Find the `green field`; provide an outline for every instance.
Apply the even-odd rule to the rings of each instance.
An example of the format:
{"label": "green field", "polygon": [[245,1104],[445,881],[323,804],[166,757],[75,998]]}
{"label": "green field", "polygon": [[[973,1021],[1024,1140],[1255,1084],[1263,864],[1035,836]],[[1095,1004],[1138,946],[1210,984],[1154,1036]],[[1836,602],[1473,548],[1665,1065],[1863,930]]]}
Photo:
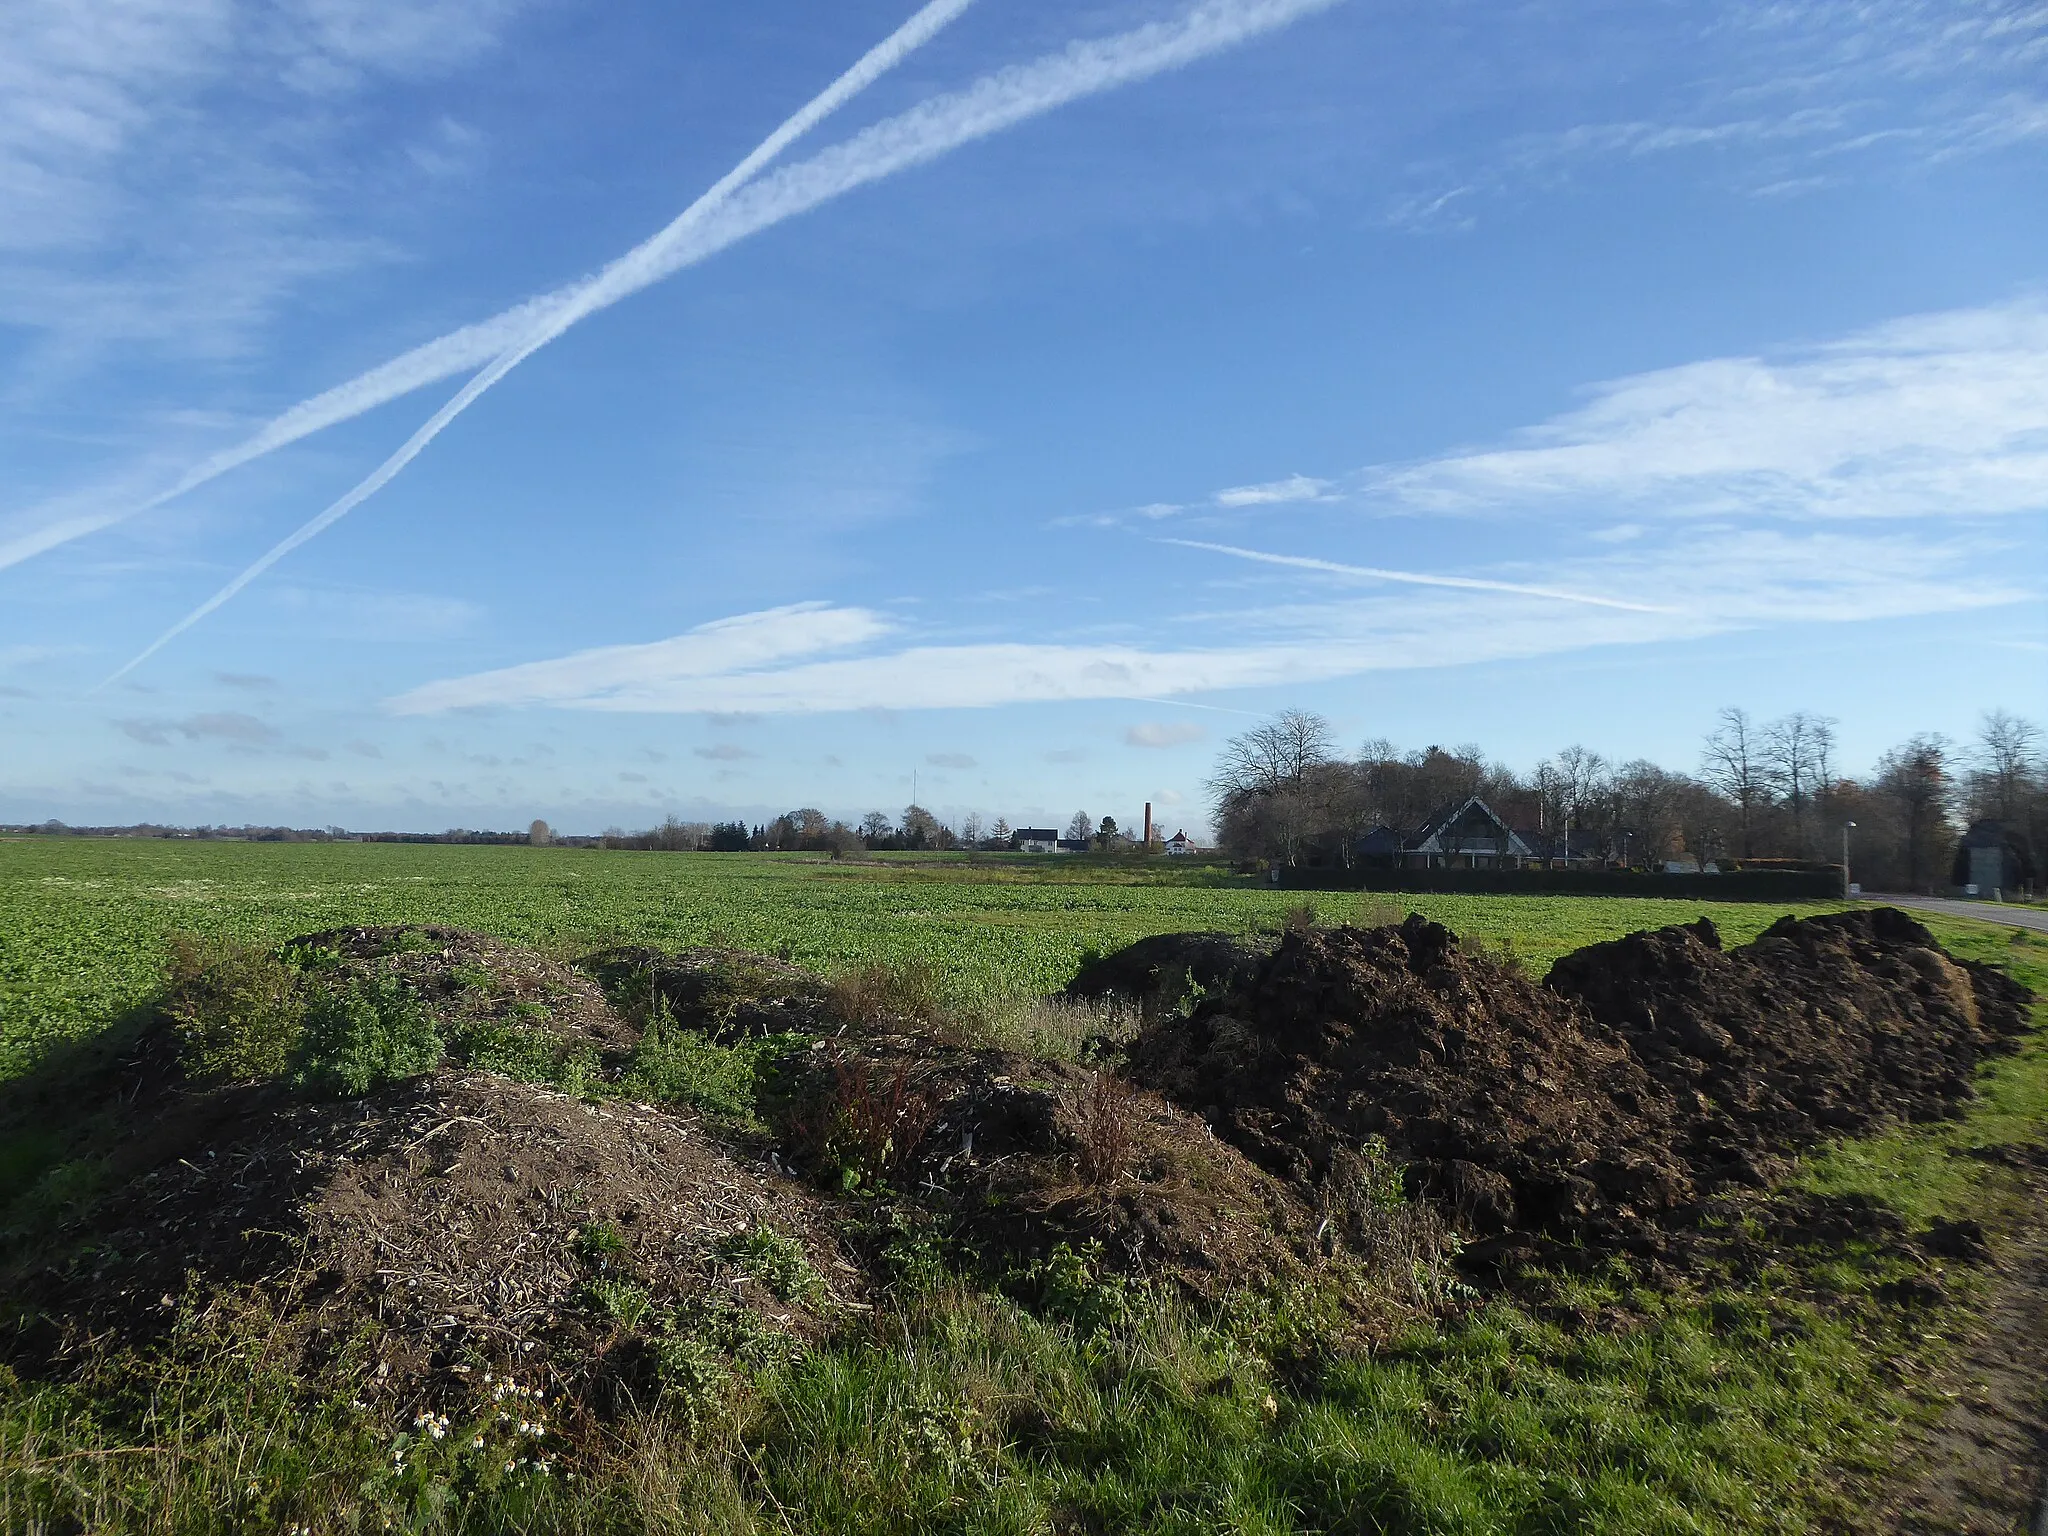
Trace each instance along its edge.
{"label": "green field", "polygon": [[[451,1439],[394,1470],[391,1431],[352,1410],[346,1390],[263,1368],[262,1331],[223,1314],[166,1355],[112,1355],[69,1383],[0,1377],[0,1530],[696,1532],[1335,1533],[1787,1532],[1859,1529],[1907,1428],[1941,1409],[1936,1372],[1973,1326],[1987,1280],[1958,1270],[1939,1305],[1904,1311],[1882,1289],[1912,1267],[1882,1243],[1787,1253],[1760,1275],[1707,1274],[1659,1291],[1620,1270],[1536,1279],[1520,1294],[1480,1298],[1368,1349],[1343,1340],[1297,1297],[1250,1297],[1220,1313],[1083,1273],[1059,1297],[939,1259],[801,1358],[758,1372],[702,1413],[655,1412],[619,1425],[581,1482],[480,1479]],[[342,923],[448,922],[567,955],[623,940],[761,948],[826,972],[874,958],[928,961],[962,1000],[1057,987],[1084,953],[1164,930],[1271,926],[1303,899],[1203,870],[937,857],[837,865],[821,858],[403,845],[271,845],[27,839],[0,843],[0,1078],[22,1072],[55,1042],[91,1036],[157,989],[167,934],[188,929],[272,941]],[[1993,1063],[1967,1116],[1819,1149],[1795,1175],[1806,1188],[1874,1196],[1919,1225],[1935,1215],[1975,1215],[2001,1246],[2036,1193],[2003,1148],[2038,1146],[2048,1125],[2048,1037],[2038,1031],[2022,1052]],[[1599,898],[1397,897],[1537,970],[1571,947],[1706,914],[1734,944],[1794,908]],[[1972,923],[1932,921],[1944,943],[2048,990],[2048,943]],[[1384,919],[1387,898],[1315,895],[1324,920]]]}
{"label": "green field", "polygon": [[1534,970],[1576,946],[1710,914],[1730,944],[1747,939],[1787,911],[1814,912],[1824,907],[1567,897],[1308,895],[1271,891],[1207,868],[1100,866],[1077,860],[901,856],[889,861],[840,864],[812,855],[693,855],[453,845],[195,843],[151,840],[0,839],[0,1078],[20,1072],[50,1042],[89,1035],[149,994],[158,981],[165,934],[181,929],[276,941],[339,924],[431,922],[462,926],[564,955],[626,941],[675,946],[712,942],[774,953],[825,973],[868,959],[922,958],[935,965],[961,995],[1056,989],[1072,975],[1084,949],[1109,950],[1149,934],[1196,929],[1248,930],[1309,899],[1327,920],[1382,916],[1391,902],[1441,921],[1469,939],[1510,947]]}

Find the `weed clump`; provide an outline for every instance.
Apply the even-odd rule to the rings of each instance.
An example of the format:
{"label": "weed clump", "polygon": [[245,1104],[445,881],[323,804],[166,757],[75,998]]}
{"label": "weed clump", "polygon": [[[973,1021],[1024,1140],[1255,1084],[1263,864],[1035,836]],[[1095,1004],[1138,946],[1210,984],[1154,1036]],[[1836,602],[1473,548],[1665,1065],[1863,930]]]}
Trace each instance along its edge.
{"label": "weed clump", "polygon": [[204,1083],[260,1080],[282,1074],[298,1046],[306,1015],[296,970],[265,948],[229,939],[181,933],[171,936],[162,1013],[177,1037],[179,1064],[187,1079]]}
{"label": "weed clump", "polygon": [[394,977],[353,981],[342,989],[318,996],[308,1008],[295,1078],[301,1086],[343,1097],[361,1097],[378,1088],[432,1071],[442,1063],[446,1046],[416,994]]}
{"label": "weed clump", "polygon": [[842,972],[827,985],[832,1012],[846,1023],[863,1028],[889,1027],[927,1032],[941,1025],[948,1013],[938,969],[920,958],[891,962],[870,962]]}

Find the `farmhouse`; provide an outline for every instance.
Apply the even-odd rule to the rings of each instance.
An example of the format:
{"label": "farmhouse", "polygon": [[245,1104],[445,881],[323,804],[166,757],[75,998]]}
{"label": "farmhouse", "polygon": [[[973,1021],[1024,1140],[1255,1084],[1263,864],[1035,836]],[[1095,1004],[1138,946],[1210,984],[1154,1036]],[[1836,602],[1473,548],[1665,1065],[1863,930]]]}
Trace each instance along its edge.
{"label": "farmhouse", "polygon": [[1199,854],[1202,850],[1182,831],[1176,832],[1173,838],[1166,840],[1163,846],[1163,850],[1167,856],[1189,856]]}
{"label": "farmhouse", "polygon": [[1571,857],[1567,841],[1554,852],[1547,846],[1532,846],[1532,837],[1512,830],[1483,800],[1475,796],[1433,815],[1421,827],[1407,833],[1382,824],[1358,839],[1354,848],[1358,863],[1367,867],[1398,868],[1522,868],[1525,862],[1554,857]]}
{"label": "farmhouse", "polygon": [[1028,853],[1048,854],[1059,851],[1060,838],[1057,830],[1048,828],[1021,828],[1013,832],[1010,845],[1013,851]]}

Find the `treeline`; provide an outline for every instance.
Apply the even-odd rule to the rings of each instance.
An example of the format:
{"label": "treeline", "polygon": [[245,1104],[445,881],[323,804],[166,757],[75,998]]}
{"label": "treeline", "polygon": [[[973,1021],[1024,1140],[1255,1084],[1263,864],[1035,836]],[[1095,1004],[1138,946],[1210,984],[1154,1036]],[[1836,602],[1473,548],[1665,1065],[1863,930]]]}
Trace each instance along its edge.
{"label": "treeline", "polygon": [[[683,852],[735,852],[740,851],[827,852],[839,857],[862,851],[1003,851],[1013,846],[1013,832],[1006,819],[987,822],[977,813],[968,814],[957,827],[946,824],[924,807],[912,804],[894,821],[883,811],[870,811],[856,826],[812,808],[802,808],[761,823],[684,821],[671,816],[655,828],[632,833],[611,827],[597,841],[606,848]],[[1078,811],[1066,834],[1102,846],[1122,845],[1114,817],[1094,822]]]}
{"label": "treeline", "polygon": [[1617,867],[1653,867],[1667,860],[1838,862],[1849,823],[1851,871],[1867,889],[1922,890],[1963,882],[1959,845],[1967,828],[1995,823],[2029,886],[2041,882],[2048,845],[2048,775],[2039,727],[2000,709],[1988,713],[1972,741],[1958,745],[1937,734],[1917,734],[1883,754],[1865,778],[1846,776],[1836,758],[1836,721],[1804,711],[1761,722],[1740,708],[1727,708],[1704,739],[1696,771],[1675,771],[1640,758],[1617,764],[1581,746],[1566,747],[1525,774],[1489,760],[1477,745],[1400,752],[1384,740],[1367,741],[1355,757],[1342,755],[1324,718],[1292,710],[1228,742],[1209,782],[1218,843],[1232,856],[1289,863],[1351,863],[1359,840],[1379,826],[1412,835],[1431,816],[1476,795],[1543,854]]}

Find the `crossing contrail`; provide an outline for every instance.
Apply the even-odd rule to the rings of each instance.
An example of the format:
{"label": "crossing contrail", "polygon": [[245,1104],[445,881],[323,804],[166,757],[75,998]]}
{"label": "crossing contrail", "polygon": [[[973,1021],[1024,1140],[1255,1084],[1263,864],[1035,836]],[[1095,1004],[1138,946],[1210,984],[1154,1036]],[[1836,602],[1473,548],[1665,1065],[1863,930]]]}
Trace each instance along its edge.
{"label": "crossing contrail", "polygon": [[248,462],[425,386],[505,355],[565,313],[580,319],[577,306],[629,264],[665,249],[796,139],[873,82],[961,14],[974,0],[929,0],[925,6],[771,134],[738,165],[664,229],[593,278],[581,280],[439,337],[288,410],[246,439],[204,459],[159,493],[129,504],[59,518],[0,545],[0,570],[83,535],[154,509]]}
{"label": "crossing contrail", "polygon": [[1279,555],[1216,543],[1165,537],[1159,543],[1223,554],[1256,562],[1406,584],[1472,590],[1493,591],[1635,612],[1667,614],[1675,609],[1591,595],[1566,590],[1486,579],[1436,575],[1354,565],[1310,557]]}
{"label": "crossing contrail", "polygon": [[940,95],[863,131],[810,159],[744,186],[719,201],[716,218],[708,217],[713,192],[654,237],[557,302],[546,304],[521,334],[370,476],[267,553],[109,678],[117,679],[223,604],[293,550],[323,531],[387,483],[464,409],[527,356],[586,316],[752,235],[853,190],[1084,97],[1171,70],[1333,5],[1339,0],[1204,0],[1173,20],[1157,22],[1103,39],[1079,40],[1057,53],[989,74],[960,92]]}

